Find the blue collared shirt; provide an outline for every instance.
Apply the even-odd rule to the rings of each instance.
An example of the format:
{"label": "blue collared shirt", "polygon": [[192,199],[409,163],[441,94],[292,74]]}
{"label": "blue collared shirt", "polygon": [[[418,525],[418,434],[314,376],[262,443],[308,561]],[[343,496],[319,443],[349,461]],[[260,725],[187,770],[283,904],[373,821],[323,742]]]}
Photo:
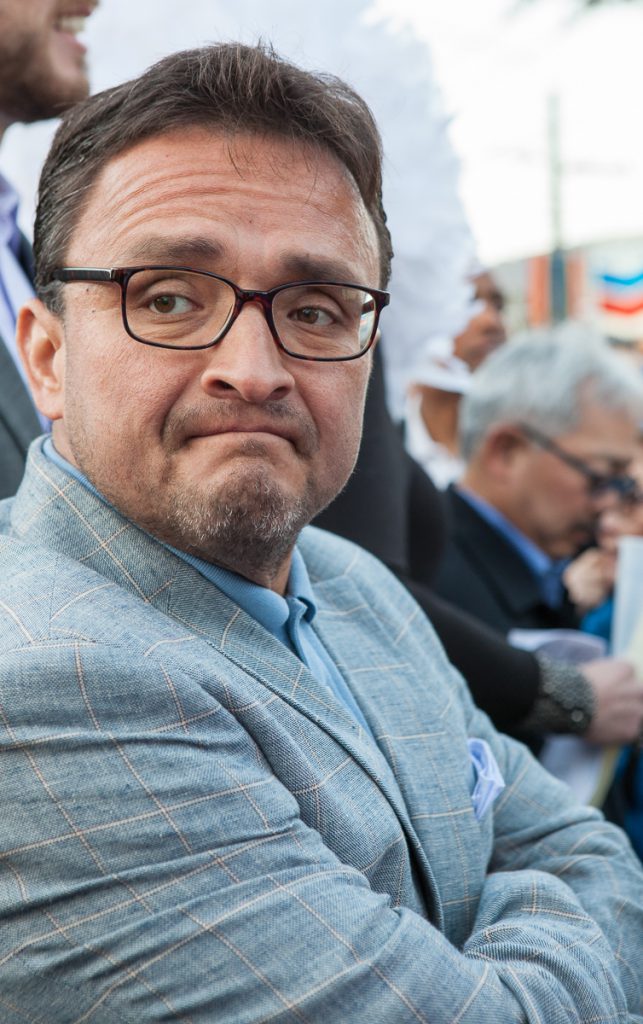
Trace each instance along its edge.
{"label": "blue collared shirt", "polygon": [[[210,582],[214,584],[277,639],[290,649],[309,669],[314,677],[324,684],[372,737],[372,732],[360,708],[345,681],[315,632],[312,625],[317,609],[309,577],[303,558],[295,546],[285,597],[220,566],[179,550],[169,545],[164,545],[176,555],[192,566]],[[104,502],[107,501],[83,474],[56,451],[50,436],[43,441],[44,454]]]}
{"label": "blue collared shirt", "polygon": [[[307,570],[298,548],[294,547],[286,594],[282,596],[219,566],[166,545],[175,554],[191,565],[299,657],[318,681],[322,682],[375,742],[372,732],[350,689],[312,627],[317,608]],[[476,819],[482,819],[505,786],[500,770],[489,745],[483,739],[469,738],[468,743],[469,755],[474,777],[471,799]],[[56,451],[50,435],[41,444],[45,455],[105,503],[109,504],[85,476]]]}
{"label": "blue collared shirt", "polygon": [[459,484],[456,489],[458,494],[491,526],[499,532],[516,550],[538,581],[543,602],[553,609],[560,608],[564,598],[564,589],[561,575],[569,563],[569,559],[554,560],[544,552],[496,508],[478,495]]}

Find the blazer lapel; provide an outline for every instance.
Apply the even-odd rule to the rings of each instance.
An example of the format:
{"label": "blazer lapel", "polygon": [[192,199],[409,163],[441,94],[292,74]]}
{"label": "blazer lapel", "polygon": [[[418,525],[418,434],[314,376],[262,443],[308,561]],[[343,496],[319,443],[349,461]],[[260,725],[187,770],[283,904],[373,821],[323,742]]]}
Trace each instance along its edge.
{"label": "blazer lapel", "polygon": [[[347,709],[307,668],[292,652],[188,565],[181,563],[187,571],[176,574],[170,589],[166,612],[191,631],[201,636],[245,673],[251,676],[312,722],[345,750],[382,793],[394,811],[407,840],[417,879],[422,889],[426,907],[433,907],[433,921],[437,927],[445,928],[438,888],[431,867],[413,826],[403,797],[390,764],[381,748],[364,730]],[[322,586],[320,611],[318,632],[341,671],[344,667],[332,639],[332,619],[335,612],[354,602],[355,588],[335,580]],[[369,715],[368,702],[364,700],[363,709],[375,736],[381,723],[376,715]],[[352,686],[352,679],[346,675],[356,697],[365,696]]]}
{"label": "blazer lapel", "polygon": [[515,619],[542,603],[538,580],[525,561],[509,542],[451,488],[448,492],[455,528],[454,533],[457,541],[485,580],[486,584]]}
{"label": "blazer lapel", "polygon": [[[386,796],[407,836],[422,881],[429,878],[427,905],[433,906],[435,923],[442,926],[440,903],[431,869],[410,821],[405,803],[387,758],[335,696],[307,670],[297,657],[192,567],[135,526],[44,457],[37,441],[30,452],[25,480],[13,503],[12,515],[13,533],[74,558],[163,612],[273,692],[340,744]],[[334,602],[354,601],[354,586],[332,580],[323,586],[321,616],[332,609]],[[335,651],[328,625],[318,630],[330,652],[341,662],[340,652]],[[372,719],[373,732],[377,734],[378,720]]]}

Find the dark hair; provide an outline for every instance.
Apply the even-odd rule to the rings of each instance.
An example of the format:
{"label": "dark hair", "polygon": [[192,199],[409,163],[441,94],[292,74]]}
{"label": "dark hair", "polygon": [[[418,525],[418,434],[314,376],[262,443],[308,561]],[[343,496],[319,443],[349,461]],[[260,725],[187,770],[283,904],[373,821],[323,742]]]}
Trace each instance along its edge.
{"label": "dark hair", "polygon": [[306,71],[284,60],[266,45],[248,46],[230,42],[173,54],[156,63],[138,78],[90,97],[67,112],[56,134],[41,175],[34,244],[37,292],[50,308],[59,312],[60,285],[50,281],[51,272],[63,265],[70,240],[99,173],[108,161],[141,141],[182,127],[209,126],[228,135],[251,132],[281,137],[333,154],[349,171],[376,226],[380,250],[380,285],[388,282],[392,252],[382,201],[382,154],[380,134],[368,106],[354,90],[334,76]]}

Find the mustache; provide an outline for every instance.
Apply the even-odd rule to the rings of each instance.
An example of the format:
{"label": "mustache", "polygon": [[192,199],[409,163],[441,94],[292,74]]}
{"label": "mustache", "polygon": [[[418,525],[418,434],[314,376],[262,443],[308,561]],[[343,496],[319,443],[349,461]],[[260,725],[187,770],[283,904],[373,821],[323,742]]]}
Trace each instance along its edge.
{"label": "mustache", "polygon": [[319,444],[318,430],[312,418],[284,401],[267,402],[260,406],[238,407],[237,403],[222,399],[210,399],[207,404],[197,404],[180,409],[171,409],[162,428],[162,438],[164,445],[172,451],[178,450],[189,438],[231,432],[264,431],[275,433],[288,439],[301,456],[310,457],[317,451]]}

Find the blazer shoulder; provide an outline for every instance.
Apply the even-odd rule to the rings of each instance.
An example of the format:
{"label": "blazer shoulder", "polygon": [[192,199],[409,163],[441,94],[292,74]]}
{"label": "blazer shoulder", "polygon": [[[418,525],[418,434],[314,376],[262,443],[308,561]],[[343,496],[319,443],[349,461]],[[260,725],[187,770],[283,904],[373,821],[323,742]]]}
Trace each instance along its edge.
{"label": "blazer shoulder", "polygon": [[[302,533],[299,546],[307,566],[316,596],[325,610],[336,609],[355,616],[351,620],[355,629],[359,620],[367,631],[377,625],[381,642],[395,646],[397,636],[407,635],[406,643],[417,648],[426,655],[441,662],[446,661],[444,652],[430,621],[407,587],[377,558],[358,545],[316,528],[308,528]],[[358,607],[369,613],[361,620],[357,614]],[[452,670],[445,667],[447,674]]]}
{"label": "blazer shoulder", "polygon": [[298,542],[298,547],[303,557],[313,583],[328,580],[357,572],[377,576],[381,574],[389,575],[389,572],[380,560],[358,544],[316,526],[308,526],[301,533]]}

